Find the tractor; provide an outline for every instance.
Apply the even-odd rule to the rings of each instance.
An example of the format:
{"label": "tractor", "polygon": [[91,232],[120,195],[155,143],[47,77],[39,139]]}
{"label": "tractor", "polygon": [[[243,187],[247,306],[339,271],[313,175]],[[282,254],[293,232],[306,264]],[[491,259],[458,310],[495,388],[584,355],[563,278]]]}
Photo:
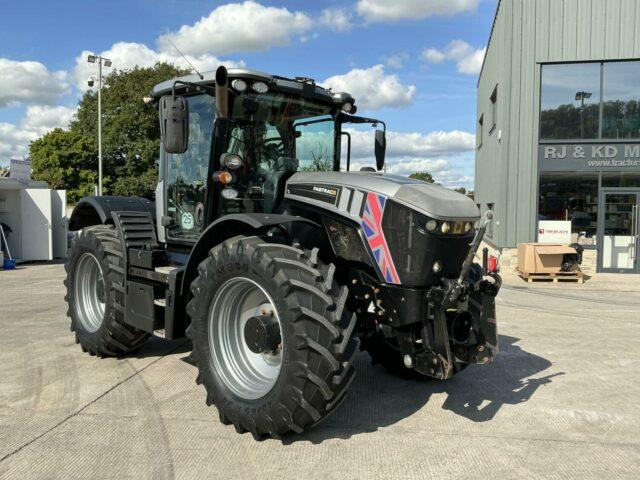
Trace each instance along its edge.
{"label": "tractor", "polygon": [[[143,346],[154,333],[167,339],[190,338],[192,346],[191,358],[198,369],[196,382],[204,386],[207,405],[215,405],[221,422],[261,439],[303,431],[323,420],[341,404],[355,376],[353,361],[358,347],[391,372],[445,380],[472,364],[489,364],[498,350],[495,301],[501,282],[498,272],[487,265],[486,252],[481,261],[474,261],[492,213],[482,216],[471,198],[440,186],[384,173],[387,128],[383,121],[356,115],[357,107],[352,95],[327,90],[306,77],[292,79],[249,70],[219,68],[214,73],[189,75],[156,85],[145,101],[157,108],[160,122],[159,180],[154,202],[139,197],[95,196],[81,199],[70,216],[69,229],[78,232],[66,265],[66,298],[72,331],[82,350],[98,357],[123,356]],[[367,129],[365,138],[371,138],[370,165],[352,171],[352,139],[357,128]]]}

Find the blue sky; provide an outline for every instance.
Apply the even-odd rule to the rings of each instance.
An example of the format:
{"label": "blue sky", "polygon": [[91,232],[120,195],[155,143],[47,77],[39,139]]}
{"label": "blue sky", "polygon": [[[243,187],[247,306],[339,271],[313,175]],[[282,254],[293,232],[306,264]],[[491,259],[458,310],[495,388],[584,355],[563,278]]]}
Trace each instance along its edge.
{"label": "blue sky", "polygon": [[390,172],[405,174],[417,169],[431,170],[443,184],[472,186],[477,74],[493,19],[497,0],[353,0],[349,1],[263,0],[230,2],[190,0],[122,0],[98,1],[78,0],[50,1],[23,0],[3,4],[3,27],[0,31],[0,78],[4,85],[0,92],[0,164],[6,164],[10,157],[25,155],[28,143],[51,128],[67,125],[93,67],[82,58],[88,49],[111,56],[115,67],[125,68],[162,59],[185,65],[168,44],[167,38],[177,44],[201,70],[213,69],[219,63],[237,64],[285,76],[308,76],[337,89],[344,89],[355,95],[361,113],[385,119],[391,132],[388,155]]}

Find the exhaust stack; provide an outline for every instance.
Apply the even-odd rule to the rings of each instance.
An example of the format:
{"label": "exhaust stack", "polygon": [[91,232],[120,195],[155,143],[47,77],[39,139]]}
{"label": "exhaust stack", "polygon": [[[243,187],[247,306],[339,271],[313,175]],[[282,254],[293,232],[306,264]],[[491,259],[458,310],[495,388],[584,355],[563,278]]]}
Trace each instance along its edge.
{"label": "exhaust stack", "polygon": [[228,118],[228,73],[226,67],[220,66],[217,70],[215,76],[215,100],[219,118]]}

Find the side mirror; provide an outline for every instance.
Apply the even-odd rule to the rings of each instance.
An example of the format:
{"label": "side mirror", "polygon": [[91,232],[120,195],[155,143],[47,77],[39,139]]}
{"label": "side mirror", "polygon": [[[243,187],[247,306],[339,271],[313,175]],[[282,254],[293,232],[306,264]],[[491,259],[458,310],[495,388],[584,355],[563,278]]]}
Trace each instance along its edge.
{"label": "side mirror", "polygon": [[384,130],[376,130],[375,135],[375,148],[376,166],[378,171],[382,170],[384,166],[385,162],[386,144],[386,136]]}
{"label": "side mirror", "polygon": [[188,103],[186,98],[180,96],[166,95],[161,98],[159,105],[160,127],[163,144],[166,152],[173,154],[181,154],[186,152],[188,147],[189,127],[189,120]]}

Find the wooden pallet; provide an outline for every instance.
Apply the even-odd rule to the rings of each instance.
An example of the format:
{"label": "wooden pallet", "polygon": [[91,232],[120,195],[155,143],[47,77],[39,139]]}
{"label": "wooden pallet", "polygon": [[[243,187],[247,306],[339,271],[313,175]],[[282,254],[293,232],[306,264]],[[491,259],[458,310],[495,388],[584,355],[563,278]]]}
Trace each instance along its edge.
{"label": "wooden pallet", "polygon": [[555,283],[564,282],[574,282],[580,284],[584,284],[584,273],[580,271],[568,272],[544,273],[530,273],[522,272],[520,269],[516,268],[518,275],[529,283],[538,282],[551,282]]}

